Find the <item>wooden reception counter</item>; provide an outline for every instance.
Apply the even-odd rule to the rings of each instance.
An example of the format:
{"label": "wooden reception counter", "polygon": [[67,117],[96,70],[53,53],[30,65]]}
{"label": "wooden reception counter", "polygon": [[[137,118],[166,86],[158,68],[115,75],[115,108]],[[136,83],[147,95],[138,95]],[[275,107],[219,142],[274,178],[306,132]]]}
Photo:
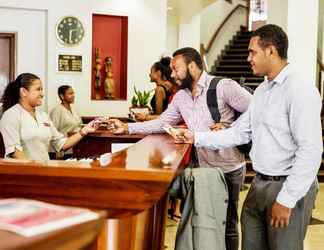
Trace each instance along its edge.
{"label": "wooden reception counter", "polygon": [[[108,249],[128,250],[139,249],[159,250],[163,248],[163,238],[166,204],[166,194],[169,186],[174,177],[178,174],[182,167],[182,160],[189,146],[182,144],[174,144],[173,139],[167,135],[149,135],[128,148],[112,154],[111,161],[107,166],[101,166],[97,160],[91,163],[70,162],[62,161],[50,161],[46,163],[18,160],[0,160],[0,198],[21,197],[35,199],[57,204],[78,206],[107,211],[107,218],[118,218],[110,223],[115,225],[114,232],[108,230]],[[100,241],[104,242],[106,233],[103,229]],[[104,243],[99,243],[100,249],[106,249]]]}

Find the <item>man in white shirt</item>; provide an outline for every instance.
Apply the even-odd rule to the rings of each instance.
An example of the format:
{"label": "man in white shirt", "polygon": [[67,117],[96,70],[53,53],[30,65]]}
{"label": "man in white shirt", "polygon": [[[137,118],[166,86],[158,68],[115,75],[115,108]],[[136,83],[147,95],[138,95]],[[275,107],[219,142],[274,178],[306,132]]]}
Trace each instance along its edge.
{"label": "man in white shirt", "polygon": [[252,147],[250,156],[256,174],[243,206],[241,219],[242,227],[242,250],[302,250],[304,237],[305,237],[317,191],[317,174],[320,164],[323,150],[320,114],[321,108],[321,100],[318,92],[314,84],[303,80],[299,74],[294,72],[287,61],[288,39],[284,31],[276,25],[265,25],[254,32],[249,45],[249,55],[248,59],[255,75],[268,76],[266,80],[257,88],[248,109],[231,128],[216,132],[198,132],[194,134],[189,131],[185,131],[182,138],[183,142],[194,143],[196,147],[206,147],[212,149],[220,149],[242,144],[252,140]]}

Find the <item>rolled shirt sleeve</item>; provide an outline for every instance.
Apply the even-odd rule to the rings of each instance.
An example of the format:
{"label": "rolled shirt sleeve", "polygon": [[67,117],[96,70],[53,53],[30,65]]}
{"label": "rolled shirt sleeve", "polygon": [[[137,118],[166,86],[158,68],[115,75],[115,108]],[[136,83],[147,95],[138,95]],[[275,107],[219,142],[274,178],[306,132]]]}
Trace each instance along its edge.
{"label": "rolled shirt sleeve", "polygon": [[49,119],[51,134],[51,138],[50,143],[53,148],[58,152],[62,150],[63,147],[66,142],[67,139],[62,133],[58,132],[58,131],[51,120]]}
{"label": "rolled shirt sleeve", "polygon": [[176,125],[181,119],[181,114],[178,107],[177,103],[177,99],[176,96],[175,96],[171,103],[170,103],[165,111],[161,114],[159,118],[150,121],[133,123],[129,123],[128,125],[128,129],[130,134],[136,134],[134,133],[141,134],[163,133],[165,132],[162,127],[167,124],[172,125]]}
{"label": "rolled shirt sleeve", "polygon": [[5,156],[8,157],[8,156],[16,151],[16,149],[23,151],[23,149],[20,138],[21,138],[20,133],[20,119],[19,115],[13,113],[12,110],[7,110],[9,111],[4,113],[0,122],[0,131],[3,137],[4,144],[5,148]]}

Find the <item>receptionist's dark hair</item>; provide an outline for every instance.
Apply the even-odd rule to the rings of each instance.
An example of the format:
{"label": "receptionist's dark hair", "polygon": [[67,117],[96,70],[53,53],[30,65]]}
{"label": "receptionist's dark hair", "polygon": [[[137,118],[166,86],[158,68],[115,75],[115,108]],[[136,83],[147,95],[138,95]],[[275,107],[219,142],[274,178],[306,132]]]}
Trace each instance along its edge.
{"label": "receptionist's dark hair", "polygon": [[23,73],[19,75],[18,75],[16,79],[8,84],[5,89],[3,95],[1,99],[3,112],[7,110],[19,102],[20,96],[20,88],[24,88],[28,90],[35,80],[39,80],[41,79],[37,76],[31,73]]}
{"label": "receptionist's dark hair", "polygon": [[69,85],[61,85],[58,89],[58,96],[62,101],[61,95],[62,95],[64,96],[67,90],[71,88],[73,88]]}

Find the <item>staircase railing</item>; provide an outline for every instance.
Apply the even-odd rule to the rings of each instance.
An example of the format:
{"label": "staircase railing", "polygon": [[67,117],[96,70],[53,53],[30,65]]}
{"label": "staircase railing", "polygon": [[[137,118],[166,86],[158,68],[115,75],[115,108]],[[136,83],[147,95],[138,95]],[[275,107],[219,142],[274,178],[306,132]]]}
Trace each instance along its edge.
{"label": "staircase railing", "polygon": [[322,72],[324,72],[324,65],[321,59],[321,54],[319,50],[317,50],[317,62],[319,66],[319,74],[318,78],[319,84],[318,86],[322,97],[324,93],[321,92],[323,92],[322,79]]}
{"label": "staircase railing", "polygon": [[215,32],[209,42],[206,48],[205,49],[204,44],[201,43],[200,46],[200,52],[203,57],[209,52],[213,45],[216,39],[223,27],[231,17],[236,11],[242,8],[247,10],[247,28],[248,26],[248,18],[250,5],[250,1],[247,1],[248,6],[244,6],[246,5],[239,4],[228,14],[220,25]]}

